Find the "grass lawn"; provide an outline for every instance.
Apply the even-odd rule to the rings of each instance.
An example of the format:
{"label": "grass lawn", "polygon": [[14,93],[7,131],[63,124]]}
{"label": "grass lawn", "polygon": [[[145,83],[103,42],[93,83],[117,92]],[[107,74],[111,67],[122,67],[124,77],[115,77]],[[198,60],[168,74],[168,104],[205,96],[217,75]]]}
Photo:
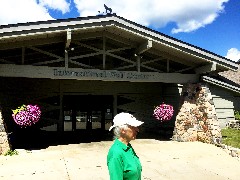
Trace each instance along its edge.
{"label": "grass lawn", "polygon": [[222,143],[227,145],[230,146],[237,148],[240,148],[240,130],[235,129],[231,128],[226,128],[221,130],[223,139],[222,138]]}

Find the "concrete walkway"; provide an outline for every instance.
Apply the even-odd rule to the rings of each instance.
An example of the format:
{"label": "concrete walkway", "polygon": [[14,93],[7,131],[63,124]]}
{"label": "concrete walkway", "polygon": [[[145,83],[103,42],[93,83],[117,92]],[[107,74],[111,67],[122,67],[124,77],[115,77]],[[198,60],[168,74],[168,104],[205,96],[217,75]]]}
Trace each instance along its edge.
{"label": "concrete walkway", "polygon": [[[170,179],[185,180],[209,180],[224,180],[228,179],[233,180],[238,180],[240,177],[240,163],[239,159],[233,158],[220,148],[215,146],[198,142],[185,142],[159,141],[151,139],[139,139],[131,142],[143,165],[142,179],[151,180]],[[18,150],[20,154],[12,156],[0,156],[0,179],[9,180],[29,180],[27,179],[41,180],[105,180],[109,179],[106,163],[106,157],[108,150],[112,143],[112,141],[104,141],[98,142],[76,144],[53,146],[51,146],[46,149],[28,151],[19,149]]]}

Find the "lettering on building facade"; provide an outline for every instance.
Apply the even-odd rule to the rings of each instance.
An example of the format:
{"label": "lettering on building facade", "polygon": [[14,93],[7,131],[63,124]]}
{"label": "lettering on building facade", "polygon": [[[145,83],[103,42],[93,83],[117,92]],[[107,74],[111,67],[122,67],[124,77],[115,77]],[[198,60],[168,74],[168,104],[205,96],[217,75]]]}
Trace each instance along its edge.
{"label": "lettering on building facade", "polygon": [[87,78],[94,79],[99,79],[104,80],[104,79],[108,80],[112,79],[119,80],[146,80],[152,78],[154,78],[154,74],[145,74],[141,72],[135,72],[123,71],[105,70],[88,70],[84,69],[80,70],[76,70],[56,69],[57,68],[53,69],[53,73],[54,77],[63,77],[61,78],[67,77],[79,79],[83,79]]}

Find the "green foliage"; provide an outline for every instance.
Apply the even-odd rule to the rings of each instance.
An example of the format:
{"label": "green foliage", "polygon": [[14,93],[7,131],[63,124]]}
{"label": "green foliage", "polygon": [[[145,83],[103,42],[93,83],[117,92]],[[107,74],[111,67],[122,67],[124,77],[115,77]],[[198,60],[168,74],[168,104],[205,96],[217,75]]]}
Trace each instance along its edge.
{"label": "green foliage", "polygon": [[223,144],[225,144],[229,146],[235,147],[236,148],[240,148],[240,130],[231,128],[226,128],[221,130],[223,139],[222,142],[223,140]]}
{"label": "green foliage", "polygon": [[12,110],[14,114],[15,115],[21,111],[27,110],[26,109],[26,105],[23,104],[23,105],[14,110]]}
{"label": "green foliage", "polygon": [[9,150],[3,155],[5,156],[9,156],[18,155],[19,154],[18,151],[14,150]]}
{"label": "green foliage", "polygon": [[240,120],[240,111],[235,111],[237,110],[234,111],[235,119]]}

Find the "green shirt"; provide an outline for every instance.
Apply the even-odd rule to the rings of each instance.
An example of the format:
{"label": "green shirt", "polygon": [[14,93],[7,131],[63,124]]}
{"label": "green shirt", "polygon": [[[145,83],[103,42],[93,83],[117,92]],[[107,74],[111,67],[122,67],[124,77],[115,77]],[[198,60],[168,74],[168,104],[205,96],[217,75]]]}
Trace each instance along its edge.
{"label": "green shirt", "polygon": [[138,157],[135,152],[130,143],[126,145],[117,139],[116,139],[113,144],[109,150],[107,158],[107,162],[110,178],[110,180],[141,180],[141,175],[142,167]]}

